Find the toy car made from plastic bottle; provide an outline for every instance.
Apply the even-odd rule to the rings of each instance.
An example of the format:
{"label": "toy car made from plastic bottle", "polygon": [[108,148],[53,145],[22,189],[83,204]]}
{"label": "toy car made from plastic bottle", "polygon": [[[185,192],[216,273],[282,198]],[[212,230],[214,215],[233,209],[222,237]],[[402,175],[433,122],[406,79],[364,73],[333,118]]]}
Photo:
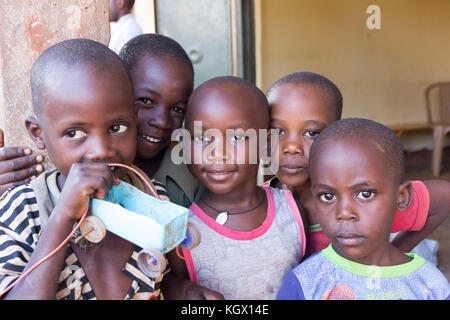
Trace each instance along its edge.
{"label": "toy car made from plastic bottle", "polygon": [[197,246],[200,242],[200,234],[195,226],[188,222],[188,209],[170,202],[160,200],[141,191],[128,183],[121,181],[119,185],[112,187],[110,193],[102,200],[92,198],[90,204],[92,216],[88,216],[80,226],[81,236],[92,242],[97,243],[101,241],[105,235],[107,230],[137,245],[142,248],[138,256],[138,265],[142,272],[153,279],[159,276],[166,268],[165,254],[180,245],[184,249],[189,250]]}

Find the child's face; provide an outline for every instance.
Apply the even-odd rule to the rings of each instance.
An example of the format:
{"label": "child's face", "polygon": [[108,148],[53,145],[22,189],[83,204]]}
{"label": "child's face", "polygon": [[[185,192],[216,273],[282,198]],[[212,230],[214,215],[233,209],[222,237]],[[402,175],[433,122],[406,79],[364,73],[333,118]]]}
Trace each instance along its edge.
{"label": "child's face", "polygon": [[87,161],[101,161],[107,163],[115,162],[129,165],[133,163],[136,151],[137,122],[132,89],[127,80],[120,81],[119,77],[98,76],[87,68],[81,68],[77,70],[71,70],[70,77],[65,74],[59,75],[59,85],[46,90],[46,100],[42,115],[39,117],[41,137],[52,161],[66,178],[73,163]]}
{"label": "child's face", "polygon": [[342,140],[336,139],[330,140],[321,145],[313,157],[314,165],[311,169],[311,179],[314,207],[323,230],[339,253],[352,260],[368,261],[380,248],[389,243],[389,235],[397,205],[399,193],[399,185],[396,177],[387,166],[382,152],[372,143],[362,138],[346,138]]}
{"label": "child's face", "polygon": [[308,167],[309,153],[311,145],[314,140],[323,129],[332,122],[336,120],[334,113],[330,106],[332,102],[330,96],[325,93],[321,89],[308,84],[284,84],[272,91],[268,98],[270,106],[270,127],[279,130],[279,170],[277,176],[281,182],[292,188],[302,185],[308,180]]}
{"label": "child's face", "polygon": [[[251,140],[243,134],[236,132],[227,133],[227,129],[241,129],[245,131],[251,128],[257,130],[262,127],[261,117],[255,114],[255,110],[262,109],[258,107],[260,102],[250,89],[227,83],[216,87],[206,88],[196,95],[189,107],[189,118],[186,123],[186,128],[192,137],[191,146],[192,164],[188,166],[192,174],[210,191],[215,194],[227,194],[240,188],[254,188],[256,184],[256,178],[258,170],[258,163],[250,164],[250,143],[257,145],[257,141]],[[194,121],[201,121],[202,129],[199,133],[194,130]],[[212,136],[206,130],[215,129],[216,136]],[[202,164],[194,164],[201,160],[196,158],[196,154],[200,155]],[[239,161],[239,157],[245,157],[245,161]]]}
{"label": "child's face", "polygon": [[137,158],[142,159],[152,159],[162,150],[170,145],[173,130],[181,128],[185,114],[188,100],[193,88],[193,76],[192,72],[187,65],[173,58],[164,56],[156,57],[148,55],[144,55],[139,59],[131,76],[134,89],[134,93],[138,108],[138,131]]}

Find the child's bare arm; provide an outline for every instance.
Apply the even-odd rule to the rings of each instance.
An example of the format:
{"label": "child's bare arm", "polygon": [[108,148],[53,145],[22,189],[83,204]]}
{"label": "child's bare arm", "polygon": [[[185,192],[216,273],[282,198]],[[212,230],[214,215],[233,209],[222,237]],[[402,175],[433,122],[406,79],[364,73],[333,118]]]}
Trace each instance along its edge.
{"label": "child's bare arm", "polygon": [[4,147],[4,137],[3,132],[0,128],[0,195],[4,193],[9,187],[30,181],[32,176],[37,176],[43,169],[42,163],[44,159],[42,155],[38,154],[32,154],[31,149],[22,147]]}
{"label": "child's bare arm", "polygon": [[169,300],[223,300],[224,298],[222,294],[201,286],[196,283],[189,280],[186,265],[182,259],[178,257],[175,250],[173,250],[166,255],[170,265],[171,271],[165,275],[161,285],[164,297]]}
{"label": "child's bare arm", "polygon": [[392,242],[396,247],[405,252],[409,252],[430,234],[447,218],[450,211],[450,183],[443,180],[428,180],[423,182],[426,186],[429,192],[430,200],[430,206],[426,222],[422,229],[419,231],[406,231],[400,232]]}

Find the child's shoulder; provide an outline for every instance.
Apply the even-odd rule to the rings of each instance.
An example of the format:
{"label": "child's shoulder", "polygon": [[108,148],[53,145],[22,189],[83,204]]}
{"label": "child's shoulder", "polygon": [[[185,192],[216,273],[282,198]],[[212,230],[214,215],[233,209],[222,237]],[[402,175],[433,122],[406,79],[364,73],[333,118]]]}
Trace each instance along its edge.
{"label": "child's shoulder", "polygon": [[450,285],[447,279],[443,273],[432,263],[416,255],[419,259],[423,261],[423,264],[418,271],[420,273],[421,277],[430,288],[435,288],[444,292],[443,295],[448,296],[450,295]]}
{"label": "child's shoulder", "polygon": [[288,189],[282,189],[275,187],[267,185],[262,185],[261,187],[269,194],[275,197],[277,197],[290,200],[294,200],[292,192]]}
{"label": "child's shoulder", "polygon": [[293,215],[298,221],[303,219],[302,215],[303,211],[303,206],[299,203],[290,190],[286,189],[282,189],[270,187],[263,187],[266,193],[269,207],[268,211],[276,211],[278,215],[284,212],[289,216]]}
{"label": "child's shoulder", "polygon": [[56,169],[50,169],[42,173],[35,179],[27,183],[14,186],[7,190],[0,198],[0,221],[6,227],[11,226],[15,229],[29,225],[37,226],[46,222],[45,213],[49,214],[53,208],[53,204],[50,193],[58,192],[57,187],[56,177],[58,173]]}
{"label": "child's shoulder", "polygon": [[33,189],[29,183],[25,183],[23,184],[17,185],[10,188],[4,193],[1,195],[0,202],[0,223],[3,227],[17,229],[22,224],[21,221],[37,218],[38,214],[37,203],[36,197]]}
{"label": "child's shoulder", "polygon": [[12,186],[3,193],[0,197],[0,215],[3,215],[4,212],[12,207],[20,204],[24,200],[29,202],[30,200],[35,199],[34,195],[34,191],[30,183],[22,183],[24,184],[16,185]]}
{"label": "child's shoulder", "polygon": [[328,265],[328,260],[324,257],[321,251],[318,251],[310,256],[304,260],[292,270],[295,275],[300,279],[304,278],[309,280],[312,276],[316,277],[319,273],[320,274],[322,269],[330,269],[325,267],[327,263]]}

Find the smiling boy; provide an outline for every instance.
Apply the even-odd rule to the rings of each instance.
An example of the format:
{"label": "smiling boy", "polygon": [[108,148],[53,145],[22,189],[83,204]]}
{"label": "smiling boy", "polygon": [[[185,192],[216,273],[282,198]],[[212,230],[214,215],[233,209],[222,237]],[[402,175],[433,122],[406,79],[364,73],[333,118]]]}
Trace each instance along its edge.
{"label": "smiling boy", "polygon": [[391,130],[380,124],[366,119],[351,118],[334,122],[324,130],[312,144],[310,156],[310,174],[314,205],[321,225],[331,244],[325,249],[307,259],[287,275],[278,294],[278,299],[428,299],[447,299],[450,293],[450,287],[446,279],[436,267],[416,254],[405,254],[389,242],[389,237],[396,210],[404,211],[408,208],[411,196],[412,187],[410,181],[404,181],[404,164],[402,143]]}
{"label": "smiling boy", "polygon": [[172,151],[171,144],[171,139],[173,131],[182,127],[187,107],[187,103],[194,87],[194,71],[192,63],[181,45],[171,38],[158,34],[144,34],[134,38],[127,43],[121,51],[120,57],[129,73],[132,81],[135,98],[138,108],[138,138],[135,165],[142,169],[147,175],[162,183],[167,189],[171,202],[187,207],[203,192],[202,188],[189,172],[186,165],[175,165],[171,158]]}

